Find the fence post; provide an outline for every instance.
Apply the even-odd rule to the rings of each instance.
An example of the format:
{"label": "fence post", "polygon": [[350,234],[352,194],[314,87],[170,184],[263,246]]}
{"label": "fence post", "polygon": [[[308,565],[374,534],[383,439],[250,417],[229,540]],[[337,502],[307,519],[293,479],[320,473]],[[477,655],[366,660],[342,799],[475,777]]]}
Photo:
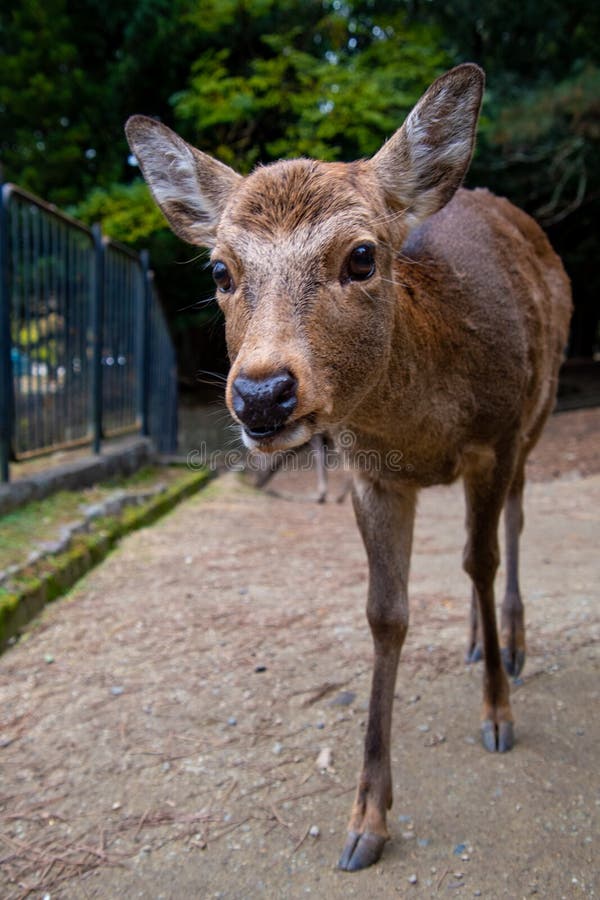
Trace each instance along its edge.
{"label": "fence post", "polygon": [[150,377],[150,305],[152,301],[151,291],[152,287],[152,274],[149,268],[150,263],[148,250],[143,250],[139,253],[143,276],[143,288],[140,294],[139,324],[140,330],[139,381],[139,402],[141,422],[141,435],[150,436],[149,407]]}
{"label": "fence post", "polygon": [[3,185],[0,177],[0,481],[8,483],[10,475],[11,444],[14,407],[13,404],[12,351],[10,304],[9,257],[7,204],[9,195],[8,185]]}
{"label": "fence post", "polygon": [[93,234],[95,253],[95,262],[94,267],[95,275],[94,290],[92,298],[92,310],[91,321],[93,337],[92,376],[92,417],[93,439],[93,452],[99,454],[101,449],[102,431],[102,399],[103,395],[102,378],[103,333],[104,315],[104,244],[100,224],[94,224],[91,229]]}

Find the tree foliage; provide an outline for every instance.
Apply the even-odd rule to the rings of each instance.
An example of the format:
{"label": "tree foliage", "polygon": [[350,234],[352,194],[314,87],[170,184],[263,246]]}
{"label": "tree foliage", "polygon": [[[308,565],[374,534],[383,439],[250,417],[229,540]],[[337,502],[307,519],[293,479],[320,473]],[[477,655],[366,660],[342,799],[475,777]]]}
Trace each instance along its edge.
{"label": "tree foliage", "polygon": [[168,310],[181,326],[182,307],[211,293],[201,265],[180,265],[196,255],[172,238],[131,162],[121,126],[132,112],[157,116],[195,144],[243,172],[277,158],[304,155],[329,160],[370,156],[397,127],[425,87],[444,69],[469,58],[486,69],[488,85],[477,152],[469,183],[484,183],[533,213],[549,231],[573,278],[579,319],[574,350],[591,354],[595,335],[600,277],[591,264],[599,250],[595,224],[600,194],[600,5],[583,0],[378,0],[127,0],[107,5],[99,0],[23,0],[0,11],[0,114],[0,154],[5,176],[57,203],[67,204],[88,221],[101,220],[106,231],[121,240],[150,247]]}

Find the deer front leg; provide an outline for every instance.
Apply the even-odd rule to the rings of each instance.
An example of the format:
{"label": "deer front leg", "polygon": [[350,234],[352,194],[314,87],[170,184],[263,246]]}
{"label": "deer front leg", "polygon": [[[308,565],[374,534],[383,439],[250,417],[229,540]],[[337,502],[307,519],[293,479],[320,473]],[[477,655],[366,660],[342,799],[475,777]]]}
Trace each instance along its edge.
{"label": "deer front leg", "polygon": [[411,488],[385,487],[362,477],[355,479],[353,498],[356,517],[367,552],[369,567],[369,585],[367,615],[374,643],[374,665],[362,770],[348,826],[348,837],[339,861],[340,869],[353,871],[368,867],[377,861],[389,836],[386,823],[387,810],[392,806],[392,786],[390,756],[390,737],[393,699],[399,655],[408,629],[407,584],[417,490]]}

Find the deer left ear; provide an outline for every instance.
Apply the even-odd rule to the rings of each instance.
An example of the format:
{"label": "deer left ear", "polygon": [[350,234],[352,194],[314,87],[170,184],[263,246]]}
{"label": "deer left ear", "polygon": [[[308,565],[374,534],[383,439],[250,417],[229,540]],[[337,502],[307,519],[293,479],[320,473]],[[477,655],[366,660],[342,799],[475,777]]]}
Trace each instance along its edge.
{"label": "deer left ear", "polygon": [[390,208],[396,212],[404,210],[406,223],[412,228],[443,207],[452,197],[462,182],[471,160],[475,142],[475,134],[485,81],[483,71],[475,64],[467,63],[450,70],[434,82],[411,112],[402,126],[372,159],[370,163]]}

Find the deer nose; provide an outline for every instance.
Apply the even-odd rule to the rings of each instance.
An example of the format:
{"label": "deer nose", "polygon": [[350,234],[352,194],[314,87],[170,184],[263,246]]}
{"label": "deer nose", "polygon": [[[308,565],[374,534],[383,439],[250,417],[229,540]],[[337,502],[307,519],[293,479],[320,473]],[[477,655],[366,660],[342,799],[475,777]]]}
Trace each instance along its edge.
{"label": "deer nose", "polygon": [[232,402],[235,413],[251,437],[267,437],[279,430],[284,424],[297,406],[297,380],[289,371],[285,370],[265,378],[255,379],[241,375],[234,380],[232,387]]}

